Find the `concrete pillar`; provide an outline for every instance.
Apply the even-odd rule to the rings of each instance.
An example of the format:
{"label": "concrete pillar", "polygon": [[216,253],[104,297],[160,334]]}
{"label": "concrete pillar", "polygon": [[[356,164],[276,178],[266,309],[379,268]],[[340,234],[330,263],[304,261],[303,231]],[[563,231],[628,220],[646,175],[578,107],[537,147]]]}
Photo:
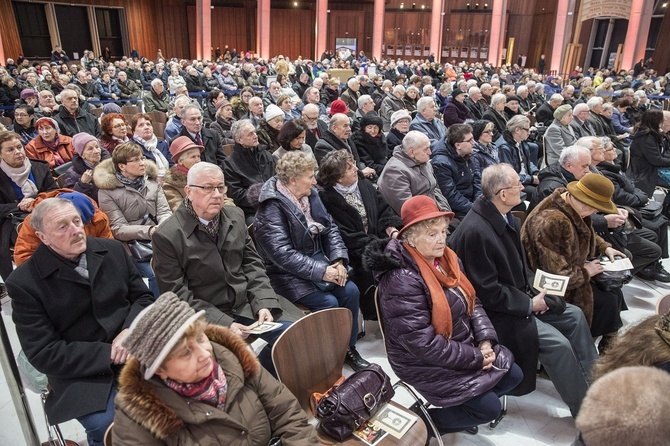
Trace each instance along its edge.
{"label": "concrete pillar", "polygon": [[270,56],[270,0],[257,0],[257,54],[262,58],[268,60]]}
{"label": "concrete pillar", "polygon": [[211,0],[196,0],[196,55],[197,59],[201,60],[205,59],[208,60],[212,59],[211,50]]}
{"label": "concrete pillar", "polygon": [[442,6],[443,0],[433,0],[432,5],[430,36],[430,52],[434,54],[436,63],[441,60],[442,33],[443,23]]}
{"label": "concrete pillar", "polygon": [[650,28],[651,17],[653,12],[654,2],[642,0],[632,0],[631,13],[628,25],[621,62],[621,69],[632,69],[635,63],[644,57]]}
{"label": "concrete pillar", "polygon": [[321,56],[326,49],[327,35],[328,7],[328,0],[316,0],[316,13],[315,36],[315,51],[314,60],[319,60]]}
{"label": "concrete pillar", "polygon": [[560,73],[565,47],[566,35],[568,32],[567,27],[567,23],[569,7],[569,0],[558,0],[557,9],[557,15],[554,33],[552,53],[549,70],[554,70]]}
{"label": "concrete pillar", "polygon": [[382,48],[384,44],[383,40],[384,32],[385,0],[374,0],[373,26],[372,47],[372,57],[380,61],[382,58]]}
{"label": "concrete pillar", "polygon": [[494,0],[492,7],[492,17],[489,50],[488,60],[491,65],[498,68],[501,65],[502,51],[504,45],[506,16],[507,4],[507,0]]}

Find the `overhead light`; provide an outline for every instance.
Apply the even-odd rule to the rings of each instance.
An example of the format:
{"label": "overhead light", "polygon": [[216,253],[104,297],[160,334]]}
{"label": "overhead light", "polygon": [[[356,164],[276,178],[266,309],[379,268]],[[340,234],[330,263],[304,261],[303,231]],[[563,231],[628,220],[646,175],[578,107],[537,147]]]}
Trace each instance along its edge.
{"label": "overhead light", "polygon": [[298,6],[298,2],[294,2],[293,4],[295,8],[296,7]]}
{"label": "overhead light", "polygon": [[425,9],[425,5],[421,5],[421,9]]}

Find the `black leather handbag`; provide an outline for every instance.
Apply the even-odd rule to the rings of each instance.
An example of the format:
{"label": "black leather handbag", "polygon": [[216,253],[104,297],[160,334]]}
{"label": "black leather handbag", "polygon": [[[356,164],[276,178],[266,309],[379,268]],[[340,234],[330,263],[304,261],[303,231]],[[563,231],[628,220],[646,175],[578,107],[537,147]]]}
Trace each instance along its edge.
{"label": "black leather handbag", "polygon": [[389,377],[378,364],[370,364],[369,366],[351,375],[340,384],[333,387],[320,399],[316,411],[316,417],[320,422],[320,428],[322,432],[338,441],[342,441],[348,437],[376,414],[378,410],[395,395]]}

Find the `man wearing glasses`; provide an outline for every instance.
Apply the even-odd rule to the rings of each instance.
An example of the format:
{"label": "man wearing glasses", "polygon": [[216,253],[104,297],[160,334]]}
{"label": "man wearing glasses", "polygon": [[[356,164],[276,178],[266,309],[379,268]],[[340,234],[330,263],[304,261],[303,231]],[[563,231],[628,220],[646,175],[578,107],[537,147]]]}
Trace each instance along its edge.
{"label": "man wearing glasses", "polygon": [[512,165],[519,175],[522,183],[524,186],[524,191],[528,197],[534,196],[536,188],[539,182],[538,175],[539,170],[536,165],[532,162],[530,154],[530,148],[526,140],[527,140],[530,133],[530,120],[526,117],[522,115],[515,115],[506,123],[506,129],[495,143],[499,150],[500,161]]}
{"label": "man wearing glasses", "polygon": [[302,112],[302,118],[306,123],[308,130],[306,133],[306,138],[305,142],[313,149],[314,149],[318,140],[325,134],[328,129],[327,123],[319,118],[319,106],[310,103],[304,106]]}
{"label": "man wearing glasses", "polygon": [[[271,286],[263,264],[248,233],[243,210],[234,206],[223,206],[226,195],[226,186],[223,173],[217,165],[201,161],[189,169],[185,188],[186,198],[170,218],[161,224],[152,237],[153,247],[153,267],[161,292],[172,291],[197,311],[204,310],[206,319],[210,323],[229,327],[237,335],[247,339],[250,324],[276,321],[283,313],[283,309],[292,308],[299,314],[295,308],[282,298],[282,305]],[[266,369],[274,374],[271,356],[271,350],[274,342],[291,323],[281,322],[282,326],[259,336],[269,343],[259,354],[259,360]]]}
{"label": "man wearing glasses", "polygon": [[471,157],[475,142],[472,127],[467,124],[453,124],[448,128],[446,144],[438,149],[433,155],[431,162],[440,189],[450,205],[456,217],[460,220],[469,212],[475,199],[481,194],[481,187],[479,174],[474,168]]}

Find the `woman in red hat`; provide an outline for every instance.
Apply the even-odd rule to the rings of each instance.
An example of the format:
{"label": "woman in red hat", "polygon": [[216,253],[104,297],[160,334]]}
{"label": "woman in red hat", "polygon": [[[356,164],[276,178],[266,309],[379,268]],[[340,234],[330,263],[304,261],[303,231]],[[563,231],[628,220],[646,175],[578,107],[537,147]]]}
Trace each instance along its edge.
{"label": "woman in red hat", "polygon": [[500,397],[512,390],[521,382],[523,376],[510,351],[497,342],[497,335],[455,253],[446,244],[448,224],[454,213],[440,211],[434,199],[420,194],[407,200],[402,207],[401,215],[404,226],[395,239],[373,242],[366,249],[363,260],[365,266],[374,273],[379,282],[378,291],[380,321],[386,333],[385,342],[389,362],[398,377],[414,387],[437,409],[428,410],[440,433],[463,431],[476,432],[477,425],[496,419],[501,411]]}

